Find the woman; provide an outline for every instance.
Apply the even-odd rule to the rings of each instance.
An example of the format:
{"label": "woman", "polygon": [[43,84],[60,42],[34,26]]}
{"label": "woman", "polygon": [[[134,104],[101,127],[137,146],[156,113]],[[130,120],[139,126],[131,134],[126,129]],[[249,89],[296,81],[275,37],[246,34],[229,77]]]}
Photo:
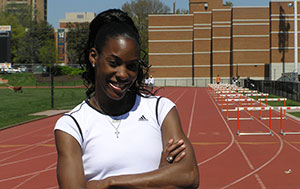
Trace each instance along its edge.
{"label": "woman", "polygon": [[58,155],[57,175],[60,188],[108,188],[112,187],[119,188],[197,188],[199,180],[198,170],[192,146],[182,131],[178,114],[174,103],[166,98],[160,98],[156,96],[148,95],[143,83],[149,68],[140,58],[140,45],[138,32],[132,20],[123,11],[112,9],[99,14],[91,23],[88,43],[85,53],[85,65],[86,71],[83,76],[86,81],[88,98],[70,112],[59,119],[55,127],[55,136]]}

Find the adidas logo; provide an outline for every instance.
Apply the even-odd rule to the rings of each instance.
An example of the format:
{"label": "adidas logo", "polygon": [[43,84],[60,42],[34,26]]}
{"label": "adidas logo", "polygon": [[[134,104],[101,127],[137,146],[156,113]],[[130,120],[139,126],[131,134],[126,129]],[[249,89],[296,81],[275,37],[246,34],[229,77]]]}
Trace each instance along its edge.
{"label": "adidas logo", "polygon": [[139,119],[138,121],[148,121],[148,120],[143,114]]}

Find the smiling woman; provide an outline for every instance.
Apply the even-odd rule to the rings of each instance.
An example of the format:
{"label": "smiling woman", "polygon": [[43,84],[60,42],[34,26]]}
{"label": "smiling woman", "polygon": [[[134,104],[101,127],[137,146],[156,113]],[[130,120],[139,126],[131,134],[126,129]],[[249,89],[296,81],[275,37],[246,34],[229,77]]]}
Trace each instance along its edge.
{"label": "smiling woman", "polygon": [[155,96],[146,89],[144,82],[149,68],[140,57],[141,52],[138,32],[131,18],[125,13],[115,8],[101,13],[91,22],[89,37],[85,51],[85,61],[83,65],[86,71],[83,76],[86,82],[87,89],[86,93],[87,99],[59,119],[55,127],[55,136],[58,155],[57,172],[58,182],[61,188],[109,188],[113,187],[120,188],[197,188],[199,183],[199,175],[194,153],[191,143],[182,131],[180,120],[175,104],[168,99]]}

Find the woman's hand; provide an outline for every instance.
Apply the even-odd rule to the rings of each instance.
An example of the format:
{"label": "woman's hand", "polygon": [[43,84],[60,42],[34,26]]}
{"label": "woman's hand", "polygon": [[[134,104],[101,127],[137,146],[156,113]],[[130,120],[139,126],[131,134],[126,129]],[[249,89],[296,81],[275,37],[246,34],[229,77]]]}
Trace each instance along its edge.
{"label": "woman's hand", "polygon": [[[161,157],[160,168],[164,166],[172,163],[176,163],[178,162],[185,157],[186,153],[184,151],[186,147],[183,140],[182,139],[176,142],[175,143],[173,139],[170,139],[168,142],[167,146],[165,147]],[[167,160],[168,159],[170,160]]]}

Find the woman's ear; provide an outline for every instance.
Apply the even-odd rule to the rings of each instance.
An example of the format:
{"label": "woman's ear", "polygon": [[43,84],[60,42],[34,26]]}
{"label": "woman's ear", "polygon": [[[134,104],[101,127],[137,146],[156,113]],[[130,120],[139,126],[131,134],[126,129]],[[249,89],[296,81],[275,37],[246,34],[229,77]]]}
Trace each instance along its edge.
{"label": "woman's ear", "polygon": [[97,50],[95,48],[91,48],[89,54],[89,60],[91,63],[94,68],[96,63],[97,62],[98,56]]}

